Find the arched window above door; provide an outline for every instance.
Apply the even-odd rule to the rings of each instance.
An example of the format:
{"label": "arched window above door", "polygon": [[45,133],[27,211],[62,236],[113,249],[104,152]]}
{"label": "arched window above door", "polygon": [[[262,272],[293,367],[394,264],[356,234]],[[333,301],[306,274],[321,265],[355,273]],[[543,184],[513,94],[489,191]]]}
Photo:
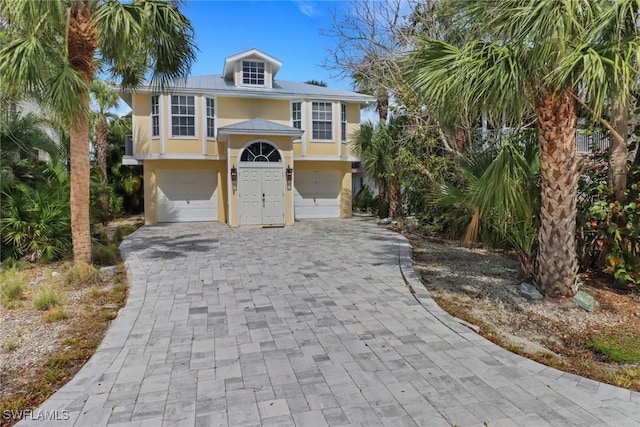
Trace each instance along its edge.
{"label": "arched window above door", "polygon": [[239,160],[242,162],[281,162],[281,156],[277,148],[268,142],[261,141],[253,143],[244,149]]}

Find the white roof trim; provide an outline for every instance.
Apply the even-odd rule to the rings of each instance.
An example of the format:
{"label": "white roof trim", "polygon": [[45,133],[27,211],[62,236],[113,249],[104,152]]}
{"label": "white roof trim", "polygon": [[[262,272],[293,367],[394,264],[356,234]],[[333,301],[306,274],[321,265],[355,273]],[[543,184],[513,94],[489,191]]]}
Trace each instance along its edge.
{"label": "white roof trim", "polygon": [[255,48],[253,48],[248,50],[235,54],[225,58],[223,70],[223,74],[225,78],[229,77],[233,74],[234,68],[234,64],[239,61],[247,57],[252,56],[257,56],[266,62],[270,63],[272,66],[271,70],[273,79],[277,73],[282,65],[282,62],[275,58]]}

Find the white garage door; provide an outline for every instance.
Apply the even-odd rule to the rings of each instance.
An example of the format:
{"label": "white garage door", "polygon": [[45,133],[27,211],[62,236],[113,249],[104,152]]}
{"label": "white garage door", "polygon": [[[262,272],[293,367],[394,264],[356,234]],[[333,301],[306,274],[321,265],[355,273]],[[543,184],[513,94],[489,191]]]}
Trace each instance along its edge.
{"label": "white garage door", "polygon": [[180,222],[213,221],[217,220],[217,172],[213,170],[157,170],[158,199],[158,222]]}
{"label": "white garage door", "polygon": [[340,199],[342,175],[339,171],[295,171],[294,182],[295,191],[294,195],[295,215],[295,219],[316,218],[340,218]]}

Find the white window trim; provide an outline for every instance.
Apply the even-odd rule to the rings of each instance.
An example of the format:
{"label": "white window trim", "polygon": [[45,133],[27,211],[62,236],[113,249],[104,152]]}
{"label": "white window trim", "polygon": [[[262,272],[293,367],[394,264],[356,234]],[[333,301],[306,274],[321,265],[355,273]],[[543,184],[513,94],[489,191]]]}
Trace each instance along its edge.
{"label": "white window trim", "polygon": [[[303,131],[305,130],[304,115],[304,101],[301,99],[294,99],[290,101],[290,126],[294,128],[293,107],[295,103],[300,103],[300,121],[301,127],[299,128]],[[302,142],[303,135],[293,140],[294,143],[298,143]]]}
{"label": "white window trim", "polygon": [[[168,109],[170,133],[170,137],[173,139],[181,139],[185,140],[192,139],[198,139],[198,134],[197,130],[198,124],[197,115],[197,96],[193,94],[181,93],[172,93],[168,95],[168,103],[169,107]],[[174,96],[180,96],[193,97],[194,99],[194,135],[173,135],[173,127],[172,98]]]}
{"label": "white window trim", "polygon": [[[202,139],[213,141],[217,140],[218,120],[217,113],[218,111],[217,98],[212,96],[202,95],[202,107],[203,125],[202,129],[204,138]],[[214,123],[214,136],[208,136],[208,124],[207,122],[209,117],[207,110],[207,99],[212,99],[214,106],[214,113],[213,117]]]}
{"label": "white window trim", "polygon": [[[239,61],[240,75],[240,82],[239,82],[241,86],[252,87],[267,87],[267,62],[257,59],[243,59]],[[263,66],[263,84],[255,83],[257,84],[247,83],[244,82],[244,62],[250,62],[261,63]]]}
{"label": "white window trim", "polygon": [[[149,99],[150,113],[150,131],[151,139],[161,139],[162,131],[162,95],[158,93],[152,93]],[[159,128],[158,131],[158,135],[153,135],[153,105],[152,100],[154,96],[158,96],[158,124]]]}
{"label": "white window trim", "polygon": [[[309,103],[310,105],[311,126],[310,135],[310,141],[314,143],[335,143],[336,139],[335,138],[335,119],[334,121],[335,113],[335,106],[333,101],[323,100],[313,100]],[[313,103],[323,103],[327,104],[327,103],[331,105],[331,134],[332,134],[330,139],[318,139],[314,138],[313,131]]]}
{"label": "white window trim", "polygon": [[[347,104],[343,102],[342,102],[338,105],[340,105],[340,140],[342,144],[347,144],[348,137],[347,133],[348,129],[348,119]],[[344,120],[342,116],[342,111],[344,108]],[[344,133],[343,130],[343,123],[344,125]]]}

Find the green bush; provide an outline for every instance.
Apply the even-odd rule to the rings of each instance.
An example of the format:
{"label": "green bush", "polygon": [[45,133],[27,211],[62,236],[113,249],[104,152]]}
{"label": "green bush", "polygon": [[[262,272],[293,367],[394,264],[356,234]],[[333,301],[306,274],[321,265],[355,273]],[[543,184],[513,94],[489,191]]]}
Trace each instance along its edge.
{"label": "green bush", "polygon": [[107,266],[114,265],[118,260],[118,250],[117,243],[107,245],[102,245],[100,244],[92,246],[92,251],[91,258],[93,263],[99,265]]}
{"label": "green bush", "polygon": [[24,259],[32,262],[37,261],[48,262],[62,257],[68,253],[71,246],[71,240],[68,173],[63,166],[47,168],[43,174],[47,176],[47,181],[32,188],[24,184],[18,184],[2,194],[1,202],[2,206],[0,222],[0,235],[2,235],[2,258]]}
{"label": "green bush", "polygon": [[374,197],[368,185],[365,184],[357,193],[353,200],[353,208],[362,212],[366,212],[374,210],[376,206]]}
{"label": "green bush", "polygon": [[579,211],[578,231],[579,241],[583,245],[579,248],[588,255],[583,257],[590,263],[582,267],[589,267],[596,264],[601,266],[622,284],[635,286],[640,285],[640,168],[635,168],[628,175],[630,183],[626,192],[627,199],[623,202],[610,200],[608,188],[600,181],[592,178],[594,188],[592,197],[583,198]]}
{"label": "green bush", "polygon": [[56,290],[50,286],[43,286],[34,294],[32,300],[34,307],[38,310],[45,311],[58,306],[62,303],[63,299],[62,293]]}

